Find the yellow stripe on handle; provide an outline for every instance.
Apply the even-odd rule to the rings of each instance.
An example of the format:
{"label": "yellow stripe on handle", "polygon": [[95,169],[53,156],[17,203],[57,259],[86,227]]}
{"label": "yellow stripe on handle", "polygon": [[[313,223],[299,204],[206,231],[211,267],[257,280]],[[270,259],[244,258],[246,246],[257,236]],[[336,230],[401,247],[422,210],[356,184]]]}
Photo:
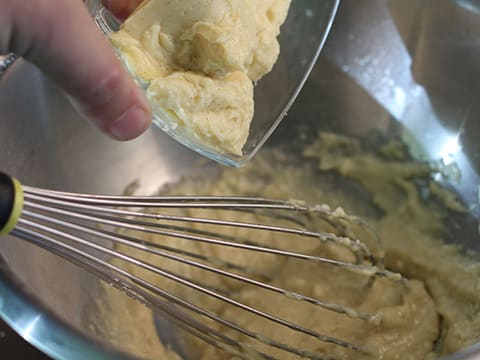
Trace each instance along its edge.
{"label": "yellow stripe on handle", "polygon": [[0,235],[5,235],[9,233],[13,230],[17,223],[21,215],[23,209],[24,201],[24,195],[21,183],[17,180],[11,177],[14,188],[14,198],[13,207],[10,215],[7,221],[4,226],[0,230]]}

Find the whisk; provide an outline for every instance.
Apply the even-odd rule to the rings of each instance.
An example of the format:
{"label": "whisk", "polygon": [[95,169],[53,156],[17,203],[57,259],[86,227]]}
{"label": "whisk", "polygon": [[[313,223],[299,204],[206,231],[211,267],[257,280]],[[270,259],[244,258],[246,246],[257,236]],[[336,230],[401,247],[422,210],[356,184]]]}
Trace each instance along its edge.
{"label": "whisk", "polygon": [[[360,312],[352,308],[313,297],[272,283],[269,278],[272,274],[264,274],[255,267],[255,256],[247,255],[248,263],[236,262],[237,251],[265,256],[258,258],[260,262],[293,260],[317,266],[330,266],[367,277],[367,286],[381,276],[394,281],[404,280],[401,276],[384,268],[381,244],[377,236],[361,219],[347,214],[340,208],[333,210],[325,205],[310,206],[300,201],[281,201],[255,197],[181,196],[104,196],[69,193],[24,186],[13,178],[0,172],[0,235],[10,234],[47,250],[91,272],[100,278],[148,307],[186,333],[240,358],[269,359],[275,358],[271,349],[300,357],[314,359],[332,359],[331,355],[276,339],[238,324],[235,320],[224,316],[225,312],[208,309],[190,293],[183,297],[163,286],[157,286],[153,277],[160,277],[223,304],[222,310],[228,307],[239,309],[274,326],[285,327],[321,343],[328,343],[357,352],[367,353],[371,350],[360,345],[323,334],[269,311],[245,303],[235,297],[235,290],[222,288],[222,284],[234,281],[259,290],[274,293],[289,300],[304,303],[359,320],[379,324],[382,320],[377,314]],[[342,248],[350,254],[348,261],[295,250],[306,241]],[[200,245],[228,249],[227,258],[191,250],[153,239],[168,239],[180,242],[193,242]],[[270,238],[284,237],[292,246],[279,247],[277,242],[256,241],[266,234]],[[189,276],[171,270],[166,263],[177,263],[192,269]],[[212,284],[192,276],[201,271],[221,279]],[[311,218],[320,219],[327,224],[328,231],[307,228],[312,224]],[[203,209],[214,216],[192,216],[181,211]],[[253,214],[254,219],[265,219],[260,222],[238,221],[238,214]],[[370,246],[356,238],[353,227],[369,238]],[[148,254],[150,261],[143,259],[138,254]],[[218,218],[220,209],[224,218]],[[248,231],[248,239],[243,231]]]}

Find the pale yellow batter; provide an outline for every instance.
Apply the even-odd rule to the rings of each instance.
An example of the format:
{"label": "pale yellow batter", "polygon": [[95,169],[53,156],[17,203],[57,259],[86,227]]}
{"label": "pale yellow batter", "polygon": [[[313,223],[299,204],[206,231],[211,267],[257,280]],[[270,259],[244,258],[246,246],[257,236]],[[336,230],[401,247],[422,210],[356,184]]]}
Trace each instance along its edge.
{"label": "pale yellow batter", "polygon": [[198,142],[215,150],[240,155],[248,136],[250,123],[253,117],[253,81],[258,80],[271,70],[279,55],[278,34],[287,14],[291,0],[145,0],[123,24],[120,31],[111,35],[112,42],[120,51],[131,71],[147,85],[147,96],[155,111],[163,118],[181,126]]}
{"label": "pale yellow batter", "polygon": [[[325,334],[353,342],[368,349],[369,353],[356,352],[330,344],[323,344],[287,329],[261,321],[257,317],[180,287],[176,284],[134,269],[128,269],[161,287],[183,296],[265,336],[284,341],[306,350],[329,354],[341,359],[431,359],[460,350],[480,340],[480,262],[461,254],[458,248],[441,242],[446,235],[446,208],[463,211],[462,206],[447,192],[433,185],[429,196],[422,200],[416,184],[423,182],[428,186],[429,166],[412,162],[405,157],[400,144],[391,143],[379,149],[367,150],[359,140],[323,133],[315,143],[307,148],[301,161],[280,152],[265,152],[252,163],[241,169],[225,170],[216,178],[188,179],[162,192],[167,194],[260,195],[264,197],[306,199],[311,203],[329,203],[332,207],[341,206],[349,213],[359,215],[370,223],[384,242],[386,268],[403,274],[408,279],[406,283],[379,278],[369,287],[367,277],[332,267],[262,255],[247,256],[237,250],[213,248],[207,245],[157,237],[150,239],[226,260],[234,260],[271,277],[270,283],[318,298],[377,315],[381,321],[372,323],[316,308],[311,305],[209,275],[166,261],[161,262],[162,267],[179,272],[192,279],[204,281],[229,290],[229,294],[242,301]],[[174,358],[178,356],[162,346],[154,326],[151,312],[139,304],[106,287],[97,304],[105,316],[103,325],[118,344],[123,344],[126,350],[143,354],[145,358]],[[333,258],[350,259],[351,255],[336,247],[301,241],[291,245],[293,249]],[[184,346],[190,348],[190,358],[215,359],[233,358],[229,354],[184,337]],[[254,239],[258,242],[278,245],[283,239],[249,231],[231,230],[236,235]],[[259,344],[258,348],[279,359],[289,359],[287,355]],[[243,214],[238,217],[246,221],[259,221],[258,215]],[[223,328],[224,333],[247,343],[247,339]],[[332,229],[315,219],[311,225],[318,229]],[[375,251],[375,247],[366,235],[358,234]],[[159,263],[155,257],[146,256],[142,258]]]}

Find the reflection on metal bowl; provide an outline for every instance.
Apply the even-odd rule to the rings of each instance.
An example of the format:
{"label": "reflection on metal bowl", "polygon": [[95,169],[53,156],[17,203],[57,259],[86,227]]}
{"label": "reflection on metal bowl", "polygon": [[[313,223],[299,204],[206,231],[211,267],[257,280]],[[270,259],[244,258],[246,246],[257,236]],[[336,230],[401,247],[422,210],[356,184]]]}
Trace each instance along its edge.
{"label": "reflection on metal bowl", "polygon": [[[435,179],[457,192],[470,214],[451,218],[451,240],[474,252],[480,252],[478,228],[480,151],[477,139],[480,129],[480,108],[476,100],[480,89],[479,47],[475,45],[480,35],[480,15],[463,1],[438,0],[418,1],[344,0],[324,51],[307,84],[283,123],[269,141],[268,147],[278,146],[293,138],[308,137],[320,129],[361,136],[374,128],[389,136],[402,137],[414,156],[439,168]],[[198,168],[199,156],[181,146],[157,129],[153,129],[141,138],[126,144],[115,143],[101,135],[79,118],[58,91],[30,66],[19,62],[2,77],[0,85],[0,150],[4,155],[0,160],[0,168],[32,185],[82,192],[118,194],[132,181],[141,179],[140,194],[153,194],[160,185],[174,181]],[[82,327],[81,310],[97,283],[96,279],[54,256],[14,239],[6,238],[0,245],[0,311],[3,318],[28,340],[46,352],[59,358],[118,358],[116,343],[98,343],[90,329]],[[462,353],[453,355],[450,359],[469,359],[480,353],[478,344]]]}

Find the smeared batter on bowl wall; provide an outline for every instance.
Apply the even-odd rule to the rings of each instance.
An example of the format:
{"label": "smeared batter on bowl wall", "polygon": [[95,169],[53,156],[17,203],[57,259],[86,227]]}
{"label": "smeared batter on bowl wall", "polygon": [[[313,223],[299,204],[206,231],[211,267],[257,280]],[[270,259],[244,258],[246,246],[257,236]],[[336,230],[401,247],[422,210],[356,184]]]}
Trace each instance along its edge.
{"label": "smeared batter on bowl wall", "polygon": [[[323,345],[285,329],[260,322],[257,318],[215,301],[181,289],[176,284],[156,280],[158,286],[186,296],[192,301],[208,306],[215,311],[246,326],[251,326],[264,335],[288,340],[305,349],[319,351],[349,359],[431,359],[460,350],[478,341],[480,332],[480,288],[479,284],[480,266],[478,260],[460,254],[460,249],[442,242],[447,233],[447,209],[463,212],[463,207],[447,192],[432,185],[430,193],[420,192],[420,184],[428,189],[430,169],[427,165],[410,161],[400,143],[392,142],[370,150],[360,140],[322,132],[316,142],[306,148],[301,160],[278,151],[272,152],[265,151],[252,164],[240,169],[221,171],[217,178],[187,179],[161,192],[166,194],[257,195],[276,198],[281,194],[285,198],[307,199],[312,203],[327,203],[333,207],[342,206],[347,212],[361,216],[373,226],[383,240],[387,268],[401,273],[409,279],[408,286],[385,279],[377,279],[371,288],[366,285],[366,279],[340,269],[317,265],[303,264],[287,261],[273,263],[261,255],[238,260],[272,276],[271,283],[360,310],[377,313],[383,318],[379,325],[321,310],[315,310],[291,299],[279,300],[271,294],[221,281],[232,293],[246,303],[269,310],[282,317],[290,318],[320,332],[362,345],[371,350],[371,354],[363,354],[331,345]],[[124,344],[126,350],[144,354],[146,358],[176,357],[173,352],[165,349],[159,340],[151,311],[106,286],[98,301],[106,327],[114,334],[118,344]],[[179,343],[193,358],[214,359],[234,358],[229,354],[185,337]],[[153,238],[151,240],[195,250],[205,255],[226,256],[233,255],[227,250],[221,250],[177,240]],[[335,248],[315,245],[307,251],[328,256],[344,256]],[[193,278],[199,275],[178,265],[162,263],[166,267]],[[283,359],[289,357],[269,349],[267,354]],[[255,215],[244,214],[240,220],[255,221]],[[130,269],[148,280],[154,280],[149,275]],[[274,239],[255,239],[263,243]],[[247,342],[236,334],[228,334]]]}
{"label": "smeared batter on bowl wall", "polygon": [[277,60],[280,51],[277,38],[288,11],[291,0],[145,0],[125,22],[119,31],[111,35],[111,41],[120,51],[131,71],[147,85],[147,96],[155,112],[188,131],[191,136],[201,143],[218,151],[241,155],[243,146],[247,139],[254,109],[252,81],[257,81],[270,71]]}

